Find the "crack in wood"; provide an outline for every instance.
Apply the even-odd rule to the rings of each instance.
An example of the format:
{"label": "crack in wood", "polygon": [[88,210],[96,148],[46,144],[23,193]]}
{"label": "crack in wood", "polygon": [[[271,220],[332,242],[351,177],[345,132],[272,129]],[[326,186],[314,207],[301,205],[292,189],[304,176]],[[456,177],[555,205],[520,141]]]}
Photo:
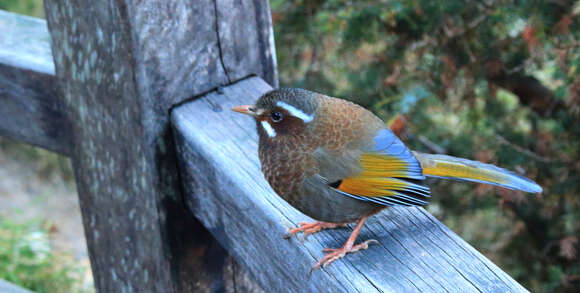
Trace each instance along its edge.
{"label": "crack in wood", "polygon": [[217,44],[219,53],[219,57],[220,63],[225,74],[228,80],[228,84],[231,84],[232,82],[230,75],[226,66],[224,62],[223,52],[221,42],[221,38],[219,26],[219,16],[217,0],[213,0],[215,17],[215,27],[217,38]]}

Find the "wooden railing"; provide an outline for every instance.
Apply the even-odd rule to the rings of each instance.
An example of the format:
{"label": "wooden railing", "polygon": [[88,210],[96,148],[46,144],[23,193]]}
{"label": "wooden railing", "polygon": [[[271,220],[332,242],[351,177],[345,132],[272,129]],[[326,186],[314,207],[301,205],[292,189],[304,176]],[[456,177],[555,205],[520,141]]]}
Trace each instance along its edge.
{"label": "wooden railing", "polygon": [[245,1],[180,1],[152,0],[135,3],[130,1],[44,0],[49,32],[43,20],[0,12],[0,25],[9,34],[0,34],[0,134],[70,156],[73,162],[95,285],[99,292],[183,292],[263,289],[267,292],[414,292],[518,292],[526,290],[505,273],[422,208],[391,208],[372,218],[361,232],[360,239],[374,238],[380,242],[361,253],[352,254],[324,269],[308,273],[316,260],[322,258],[322,247],[339,247],[348,236],[350,228],[319,233],[302,242],[299,237],[283,241],[284,230],[308,219],[276,196],[263,178],[258,161],[255,122],[229,111],[232,105],[252,103],[263,93],[277,86],[275,55],[268,2],[263,0]]}

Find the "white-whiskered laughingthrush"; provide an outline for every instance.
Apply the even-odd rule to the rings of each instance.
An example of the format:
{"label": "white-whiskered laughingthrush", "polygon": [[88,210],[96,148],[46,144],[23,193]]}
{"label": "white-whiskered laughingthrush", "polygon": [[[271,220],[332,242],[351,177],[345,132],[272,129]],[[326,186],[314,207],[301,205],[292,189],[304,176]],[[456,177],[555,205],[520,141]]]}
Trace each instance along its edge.
{"label": "white-whiskered laughingthrush", "polygon": [[299,232],[311,234],[327,228],[333,228],[357,221],[355,228],[343,247],[336,249],[325,249],[326,254],[312,269],[328,264],[348,253],[367,248],[371,240],[354,245],[358,234],[367,218],[384,208],[394,206],[420,206],[428,204],[431,189],[423,184],[425,177],[433,177],[485,183],[512,189],[536,193],[541,192],[542,188],[532,181],[507,170],[489,164],[443,155],[425,154],[409,150],[393,133],[382,120],[369,111],[348,101],[301,89],[276,89],[265,94],[253,105],[234,107],[234,111],[253,116],[256,120],[259,137],[259,156],[265,177],[275,192],[295,208],[319,222],[311,223],[301,223],[300,227],[290,230],[288,237]]}

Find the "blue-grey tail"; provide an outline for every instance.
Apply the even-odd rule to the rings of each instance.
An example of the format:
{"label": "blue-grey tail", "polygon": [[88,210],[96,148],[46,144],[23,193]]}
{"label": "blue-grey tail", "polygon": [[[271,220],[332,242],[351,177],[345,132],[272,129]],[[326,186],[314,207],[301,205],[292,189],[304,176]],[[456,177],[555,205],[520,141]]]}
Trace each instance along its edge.
{"label": "blue-grey tail", "polygon": [[470,160],[444,155],[427,154],[416,152],[412,153],[419,161],[423,170],[423,176],[433,177],[489,184],[504,187],[510,189],[523,191],[533,193],[542,193],[542,188],[533,181],[508,170],[492,165]]}

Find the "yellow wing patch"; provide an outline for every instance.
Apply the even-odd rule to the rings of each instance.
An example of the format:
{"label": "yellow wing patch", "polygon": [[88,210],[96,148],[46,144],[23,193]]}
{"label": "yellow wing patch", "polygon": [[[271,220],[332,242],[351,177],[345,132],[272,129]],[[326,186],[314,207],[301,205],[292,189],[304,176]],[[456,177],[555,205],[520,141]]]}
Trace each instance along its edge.
{"label": "yellow wing patch", "polygon": [[343,179],[337,189],[345,194],[359,199],[366,200],[390,206],[395,205],[423,205],[427,204],[426,198],[430,196],[428,187],[407,180],[412,176],[409,171],[408,163],[396,157],[392,156],[374,153],[362,154],[360,161],[364,171],[357,176]]}
{"label": "yellow wing patch", "polygon": [[408,183],[398,179],[392,178],[384,178],[362,177],[355,177],[349,178],[343,180],[338,189],[345,192],[356,195],[373,197],[382,196],[391,196],[396,194],[395,190],[404,190],[408,185]]}
{"label": "yellow wing patch", "polygon": [[408,171],[408,163],[405,161],[396,157],[392,156],[385,155],[377,153],[366,153],[361,156],[360,162],[364,172],[357,177],[407,177]]}

